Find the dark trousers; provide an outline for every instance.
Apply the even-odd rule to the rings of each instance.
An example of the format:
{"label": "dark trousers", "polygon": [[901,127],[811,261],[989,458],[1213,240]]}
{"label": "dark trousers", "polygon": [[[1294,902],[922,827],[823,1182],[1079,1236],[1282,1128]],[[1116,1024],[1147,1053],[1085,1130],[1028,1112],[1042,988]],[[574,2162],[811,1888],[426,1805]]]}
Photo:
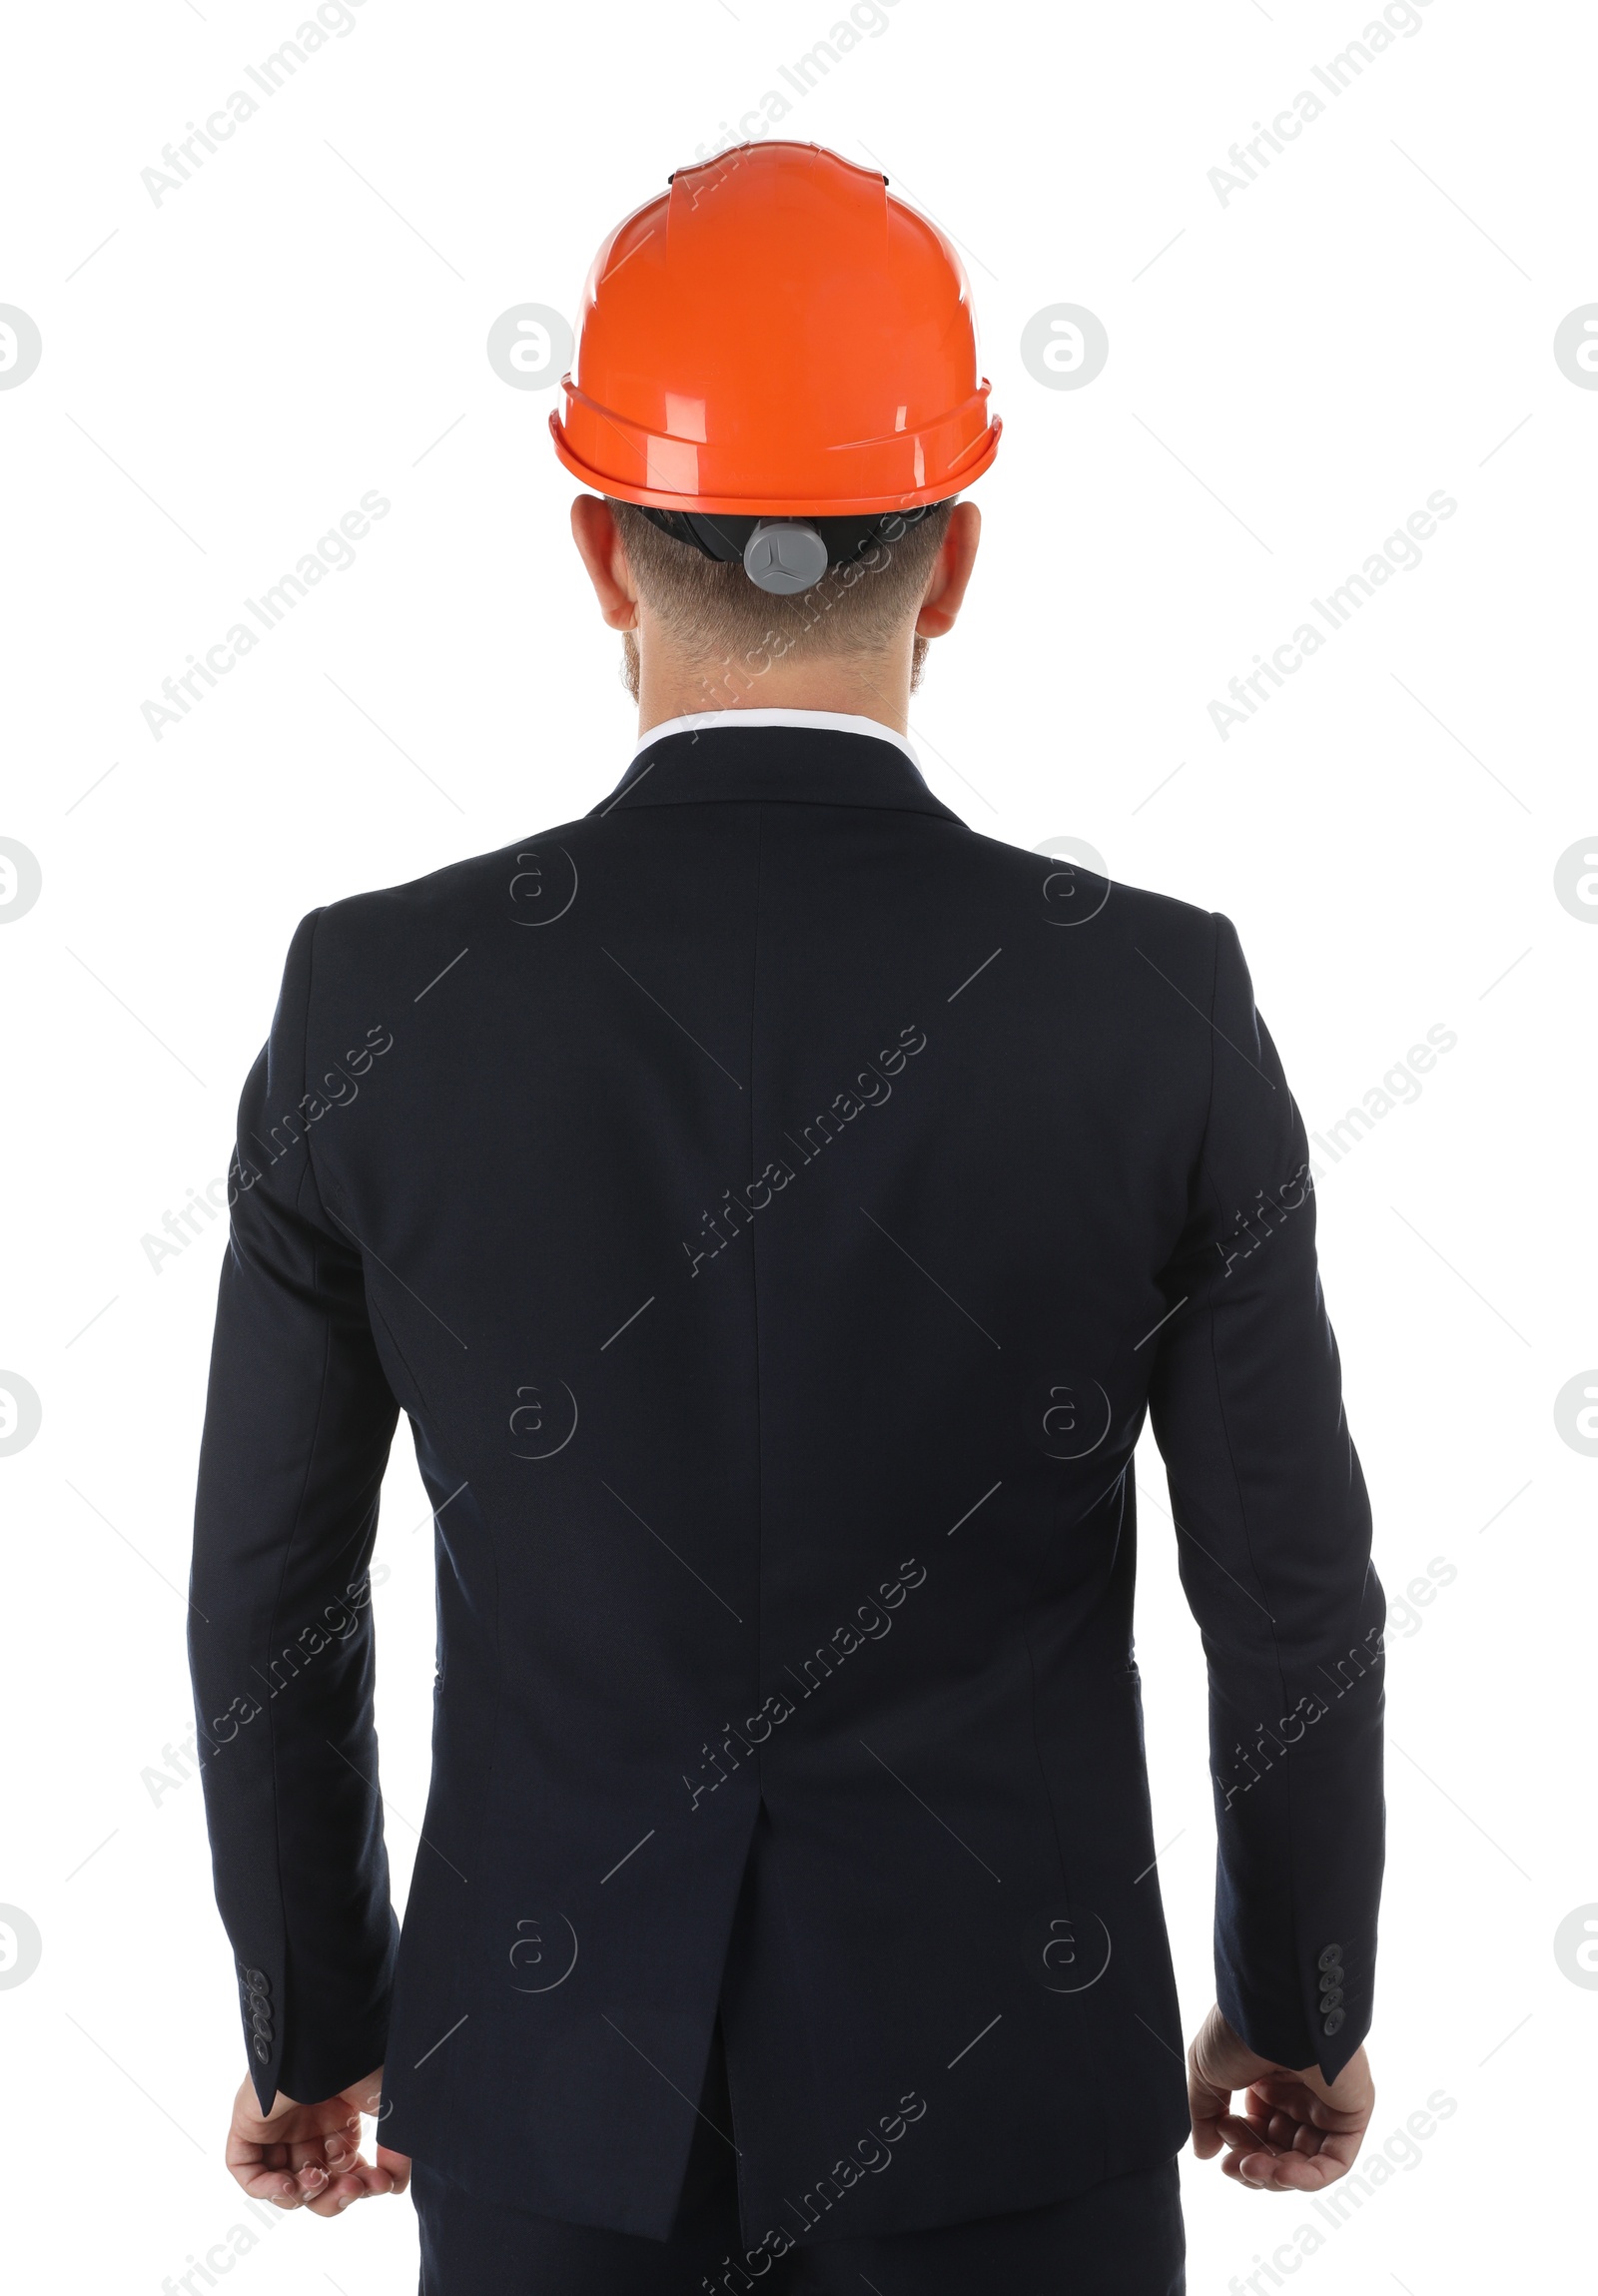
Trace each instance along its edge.
{"label": "dark trousers", "polygon": [[[865,2239],[831,2239],[799,2247],[751,2282],[764,2296],[1185,2296],[1185,2242],[1175,2159],[1154,2168],[1111,2179],[1048,2207],[934,2229]],[[747,2292],[733,2154],[716,2130],[732,2127],[718,2035],[673,2234],[663,2242],[568,2224],[476,2198],[416,2163],[410,2187],[419,2219],[421,2258],[420,2296],[702,2296],[703,2290]]]}

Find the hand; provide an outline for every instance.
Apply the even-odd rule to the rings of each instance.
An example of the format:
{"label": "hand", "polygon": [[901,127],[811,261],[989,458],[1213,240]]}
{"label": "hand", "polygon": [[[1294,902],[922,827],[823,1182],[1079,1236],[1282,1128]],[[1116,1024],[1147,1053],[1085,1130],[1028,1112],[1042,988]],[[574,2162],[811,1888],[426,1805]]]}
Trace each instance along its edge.
{"label": "hand", "polygon": [[[1209,2159],[1226,2147],[1222,2173],[1246,2185],[1272,2191],[1317,2191],[1344,2175],[1359,2151],[1374,2106],[1374,2091],[1365,2050],[1361,2048],[1329,2085],[1314,2065],[1300,2071],[1276,2064],[1250,2051],[1216,2007],[1212,2007],[1189,2051],[1189,2086],[1196,2158]],[[1244,2089],[1242,2115],[1229,2110],[1233,2090]]]}
{"label": "hand", "polygon": [[361,2114],[379,2112],[383,2072],[381,2066],[372,2076],[319,2103],[301,2104],[278,2091],[269,2114],[262,2116],[253,2084],[247,2076],[235,2099],[225,2156],[230,2172],[248,2195],[288,2209],[307,2206],[317,2215],[334,2216],[362,2197],[404,2191],[409,2180],[410,2158],[378,2145],[374,2164],[366,2161],[361,2152]]}

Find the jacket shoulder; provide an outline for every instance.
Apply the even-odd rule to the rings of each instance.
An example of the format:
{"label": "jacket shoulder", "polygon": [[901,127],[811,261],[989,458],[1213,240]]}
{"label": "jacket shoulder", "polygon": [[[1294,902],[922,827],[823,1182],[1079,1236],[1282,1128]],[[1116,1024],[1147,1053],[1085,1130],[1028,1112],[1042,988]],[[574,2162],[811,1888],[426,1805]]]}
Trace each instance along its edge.
{"label": "jacket shoulder", "polygon": [[485,909],[514,909],[533,897],[539,868],[558,869],[561,851],[581,839],[592,824],[580,819],[523,835],[508,845],[460,860],[400,884],[357,893],[329,903],[302,922],[302,933],[314,927],[315,964],[318,971],[376,953],[432,944],[432,934],[447,926],[481,920]]}
{"label": "jacket shoulder", "polygon": [[1002,889],[1037,920],[1064,928],[1092,925],[1096,941],[1112,945],[1136,962],[1139,949],[1151,959],[1167,955],[1181,963],[1185,974],[1198,969],[1207,982],[1213,966],[1217,936],[1231,933],[1229,919],[1195,903],[1100,874],[1069,853],[1053,855],[1024,849],[968,831],[971,846]]}

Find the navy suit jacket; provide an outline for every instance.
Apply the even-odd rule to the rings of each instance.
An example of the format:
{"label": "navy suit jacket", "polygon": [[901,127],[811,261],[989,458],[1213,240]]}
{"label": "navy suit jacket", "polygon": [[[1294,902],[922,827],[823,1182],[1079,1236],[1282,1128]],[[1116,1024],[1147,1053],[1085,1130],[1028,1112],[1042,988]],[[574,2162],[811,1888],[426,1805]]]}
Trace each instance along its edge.
{"label": "navy suit jacket", "polygon": [[[387,2061],[384,2138],[463,2185],[572,2222],[663,2238],[672,2223],[718,2007],[727,2051],[747,2241],[877,2234],[1023,2209],[1173,2154],[1188,2134],[1182,2032],[1159,1896],[1133,1638],[1136,1442],[1149,1414],[1169,1472],[1182,1576],[1206,1652],[1218,1854],[1214,1940],[1219,2004],[1263,2055],[1335,2075],[1368,2030],[1381,1861],[1381,1591],[1316,1268],[1307,1143],[1228,920],[972,834],[887,735],[732,720],[655,739],[593,813],[496,853],[316,911],[296,931],[270,1039],[244,1090],[199,1484],[191,1644],[216,1876],[260,2097],[322,2098]],[[370,1566],[384,1465],[402,1410],[436,1517],[437,1649],[432,1783],[401,1934],[391,1910],[374,1722]]]}

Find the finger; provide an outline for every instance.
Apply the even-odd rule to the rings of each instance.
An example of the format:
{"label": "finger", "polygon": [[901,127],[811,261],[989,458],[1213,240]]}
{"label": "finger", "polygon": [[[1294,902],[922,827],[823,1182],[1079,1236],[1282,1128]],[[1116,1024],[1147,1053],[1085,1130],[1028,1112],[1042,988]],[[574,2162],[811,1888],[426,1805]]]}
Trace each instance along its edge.
{"label": "finger", "polygon": [[1294,2153],[1275,2156],[1267,2177],[1272,2189],[1284,2191],[1314,2192],[1324,2188],[1345,2173],[1345,2169],[1324,2153],[1309,2157]]}
{"label": "finger", "polygon": [[225,2162],[231,2167],[250,2165],[283,2168],[289,2166],[288,2148],[284,2143],[253,2138],[236,2124],[229,2129],[225,2150]]}
{"label": "finger", "polygon": [[1294,2151],[1276,2154],[1256,2153],[1251,2155],[1241,2150],[1228,2154],[1223,2170],[1252,2189],[1309,2193],[1322,2190],[1346,2173],[1348,2164],[1325,2149],[1310,2156]]}
{"label": "finger", "polygon": [[1292,2156],[1276,2154],[1264,2151],[1236,2153],[1237,2179],[1248,2188],[1265,2191],[1278,2191],[1284,2189],[1281,2172],[1281,2163]]}
{"label": "finger", "polygon": [[391,2177],[391,2190],[396,2194],[401,2194],[407,2189],[410,2178],[411,2166],[411,2157],[380,2145],[377,2149],[377,2165],[388,2170]]}
{"label": "finger", "polygon": [[361,2197],[359,2192],[346,2192],[341,2194],[325,2193],[308,2204],[311,2213],[325,2217],[336,2216],[343,2213]]}
{"label": "finger", "polygon": [[1227,2145],[1245,2155],[1261,2153],[1271,2154],[1274,2150],[1261,2127],[1247,2118],[1229,2113],[1222,2116],[1217,2125],[1219,2133]]}
{"label": "finger", "polygon": [[1289,2113],[1273,2110],[1257,2123],[1273,2150],[1315,2151],[1321,2141],[1319,2133],[1310,2124],[1295,2119]]}
{"label": "finger", "polygon": [[1201,2160],[1212,2158],[1223,2148],[1216,2119],[1213,2115],[1205,2117],[1195,2111],[1191,2113],[1195,2157]]}
{"label": "finger", "polygon": [[328,2134],[325,2141],[325,2154],[330,2165],[336,2167],[354,2163],[359,2158],[361,2147],[361,2123],[359,2114],[352,2114],[343,2123]]}
{"label": "finger", "polygon": [[1352,2109],[1335,2107],[1299,2084],[1262,2082],[1254,2084],[1253,2093],[1262,2097],[1272,2108],[1290,2113],[1295,2118],[1323,2130],[1345,2132],[1363,2128],[1369,2120],[1369,2108]]}
{"label": "finger", "polygon": [[1189,2099],[1196,2158],[1210,2159],[1220,2148],[1220,2141],[1215,2131],[1218,2120],[1229,2108],[1231,2091],[1216,2087],[1194,2072],[1190,2072]]}
{"label": "finger", "polygon": [[229,2171],[249,2197],[289,2208],[300,2206],[301,2194],[295,2179],[281,2170],[252,2169],[234,2166]]}

